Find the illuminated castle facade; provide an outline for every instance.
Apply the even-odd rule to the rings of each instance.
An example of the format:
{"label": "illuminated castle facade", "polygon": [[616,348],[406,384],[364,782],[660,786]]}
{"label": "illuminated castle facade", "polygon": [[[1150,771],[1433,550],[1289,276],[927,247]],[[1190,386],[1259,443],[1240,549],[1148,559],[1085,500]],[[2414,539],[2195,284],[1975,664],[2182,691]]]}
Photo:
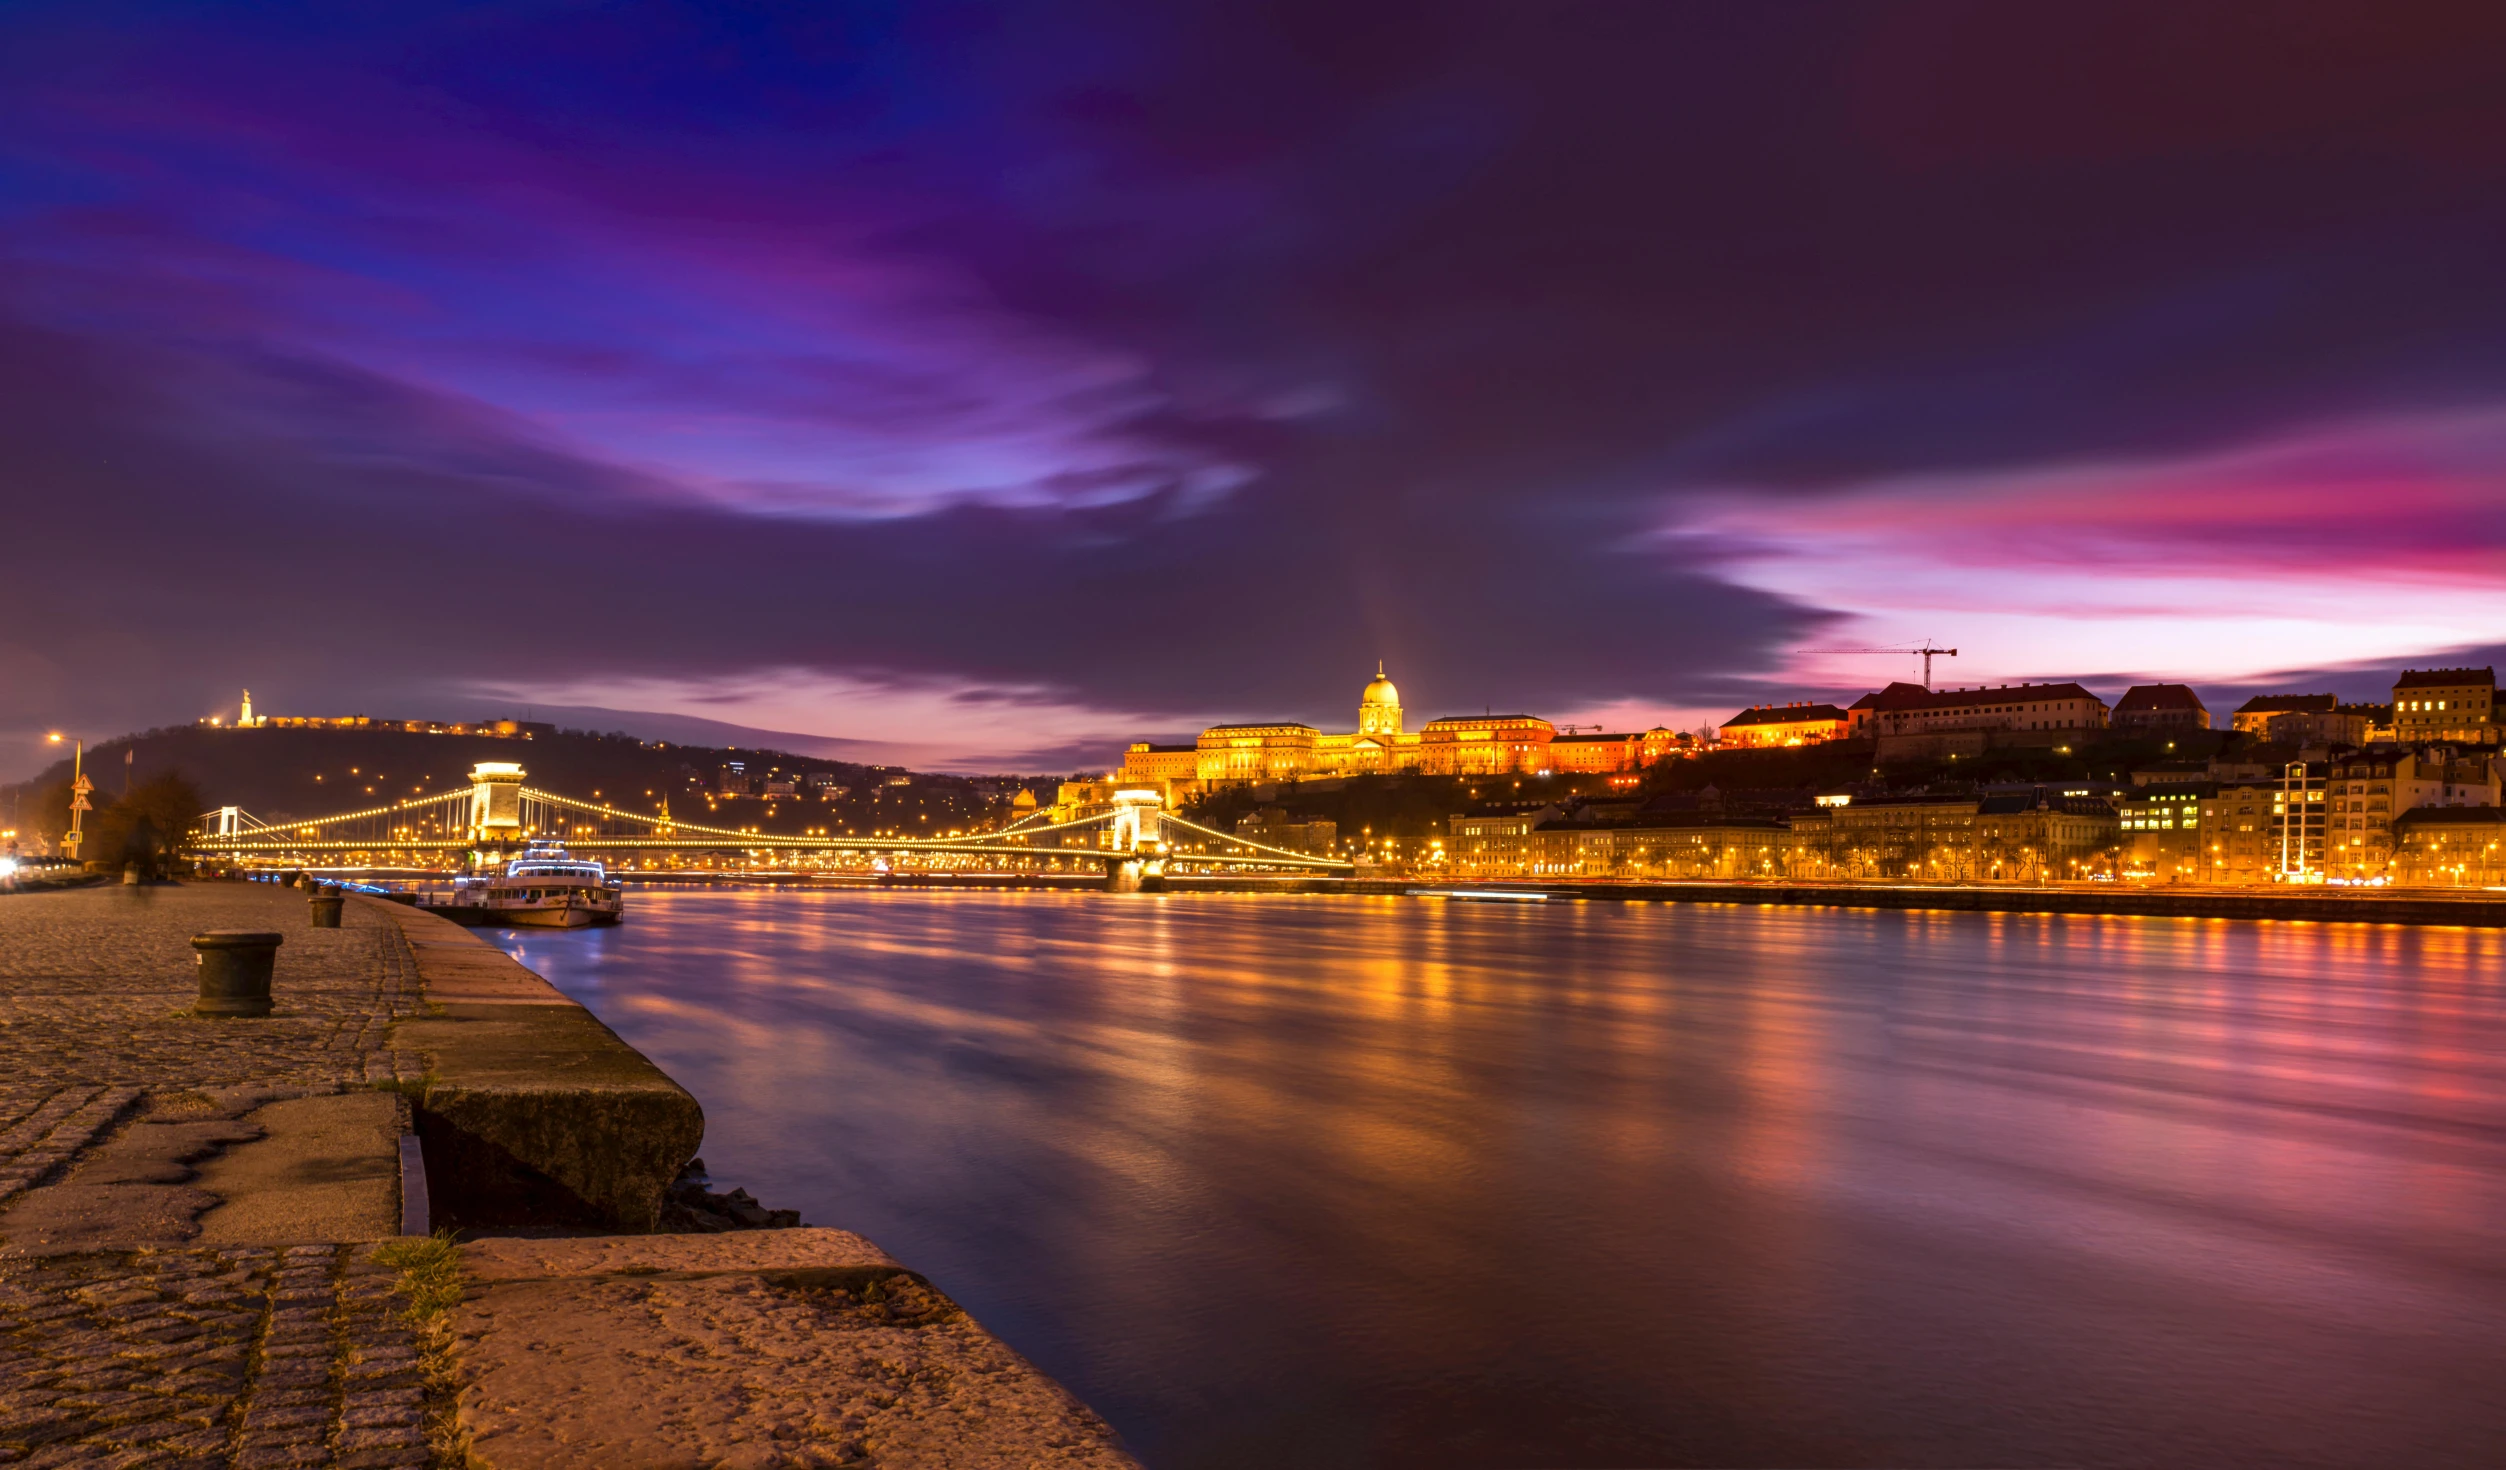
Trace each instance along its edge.
{"label": "illuminated castle facade", "polygon": [[1677,749],[1679,737],[1661,726],[1639,734],[1561,734],[1548,720],[1525,714],[1443,717],[1408,731],[1399,692],[1381,666],[1362,691],[1355,731],[1328,733],[1302,723],[1231,724],[1206,728],[1192,746],[1133,745],[1127,753],[1119,780],[1209,787],[1401,772],[1455,776],[1625,771],[1650,764]]}

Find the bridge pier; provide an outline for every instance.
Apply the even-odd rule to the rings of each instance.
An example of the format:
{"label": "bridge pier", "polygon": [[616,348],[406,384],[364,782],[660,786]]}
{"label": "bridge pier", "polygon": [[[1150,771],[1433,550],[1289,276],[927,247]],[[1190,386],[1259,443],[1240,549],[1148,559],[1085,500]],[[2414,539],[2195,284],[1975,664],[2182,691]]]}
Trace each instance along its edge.
{"label": "bridge pier", "polygon": [[1165,886],[1164,859],[1160,856],[1146,854],[1110,855],[1105,860],[1107,891],[1121,893],[1164,891]]}

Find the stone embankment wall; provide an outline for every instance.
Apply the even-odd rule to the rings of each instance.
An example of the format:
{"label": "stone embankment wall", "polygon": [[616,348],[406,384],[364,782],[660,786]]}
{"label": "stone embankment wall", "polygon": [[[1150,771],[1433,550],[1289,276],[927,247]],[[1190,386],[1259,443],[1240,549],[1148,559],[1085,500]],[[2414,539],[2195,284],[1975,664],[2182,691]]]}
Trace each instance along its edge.
{"label": "stone embankment wall", "polygon": [[393,1044],[422,1058],[425,1069],[414,1097],[436,1223],[462,1229],[557,1225],[644,1232],[655,1228],[667,1189],[701,1144],[704,1118],[695,1098],[581,1007],[479,936],[443,918],[399,904],[359,896],[358,901],[398,928],[413,957],[427,1012],[400,1024]]}

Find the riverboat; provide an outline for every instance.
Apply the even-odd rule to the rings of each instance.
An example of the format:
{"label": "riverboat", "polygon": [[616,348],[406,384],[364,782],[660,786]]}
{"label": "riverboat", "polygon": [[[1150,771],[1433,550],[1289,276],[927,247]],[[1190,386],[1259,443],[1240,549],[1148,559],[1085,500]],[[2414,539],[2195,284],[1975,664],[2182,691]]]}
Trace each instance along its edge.
{"label": "riverboat", "polygon": [[462,923],[489,926],[573,928],[618,924],[623,916],[623,887],[612,881],[598,861],[573,857],[556,841],[534,840],[523,855],[507,863],[502,872],[456,879],[451,888],[420,893],[418,905]]}

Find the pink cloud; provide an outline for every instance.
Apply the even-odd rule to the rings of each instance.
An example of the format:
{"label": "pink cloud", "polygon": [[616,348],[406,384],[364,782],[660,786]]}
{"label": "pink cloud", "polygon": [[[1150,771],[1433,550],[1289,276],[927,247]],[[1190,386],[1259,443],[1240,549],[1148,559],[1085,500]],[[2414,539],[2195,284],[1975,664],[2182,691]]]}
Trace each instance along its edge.
{"label": "pink cloud", "polygon": [[[1960,675],[2147,670],[2216,677],[2384,657],[2486,641],[2506,618],[2506,410],[2487,409],[2359,421],[2184,458],[2061,465],[2000,474],[1900,477],[1821,496],[1726,495],[1674,520],[1665,545],[1697,537],[1725,552],[1743,581],[1844,611],[1877,642],[1928,637],[1980,645],[1988,663],[1953,666]],[[1851,668],[1811,662],[1828,672],[1850,678]]]}

